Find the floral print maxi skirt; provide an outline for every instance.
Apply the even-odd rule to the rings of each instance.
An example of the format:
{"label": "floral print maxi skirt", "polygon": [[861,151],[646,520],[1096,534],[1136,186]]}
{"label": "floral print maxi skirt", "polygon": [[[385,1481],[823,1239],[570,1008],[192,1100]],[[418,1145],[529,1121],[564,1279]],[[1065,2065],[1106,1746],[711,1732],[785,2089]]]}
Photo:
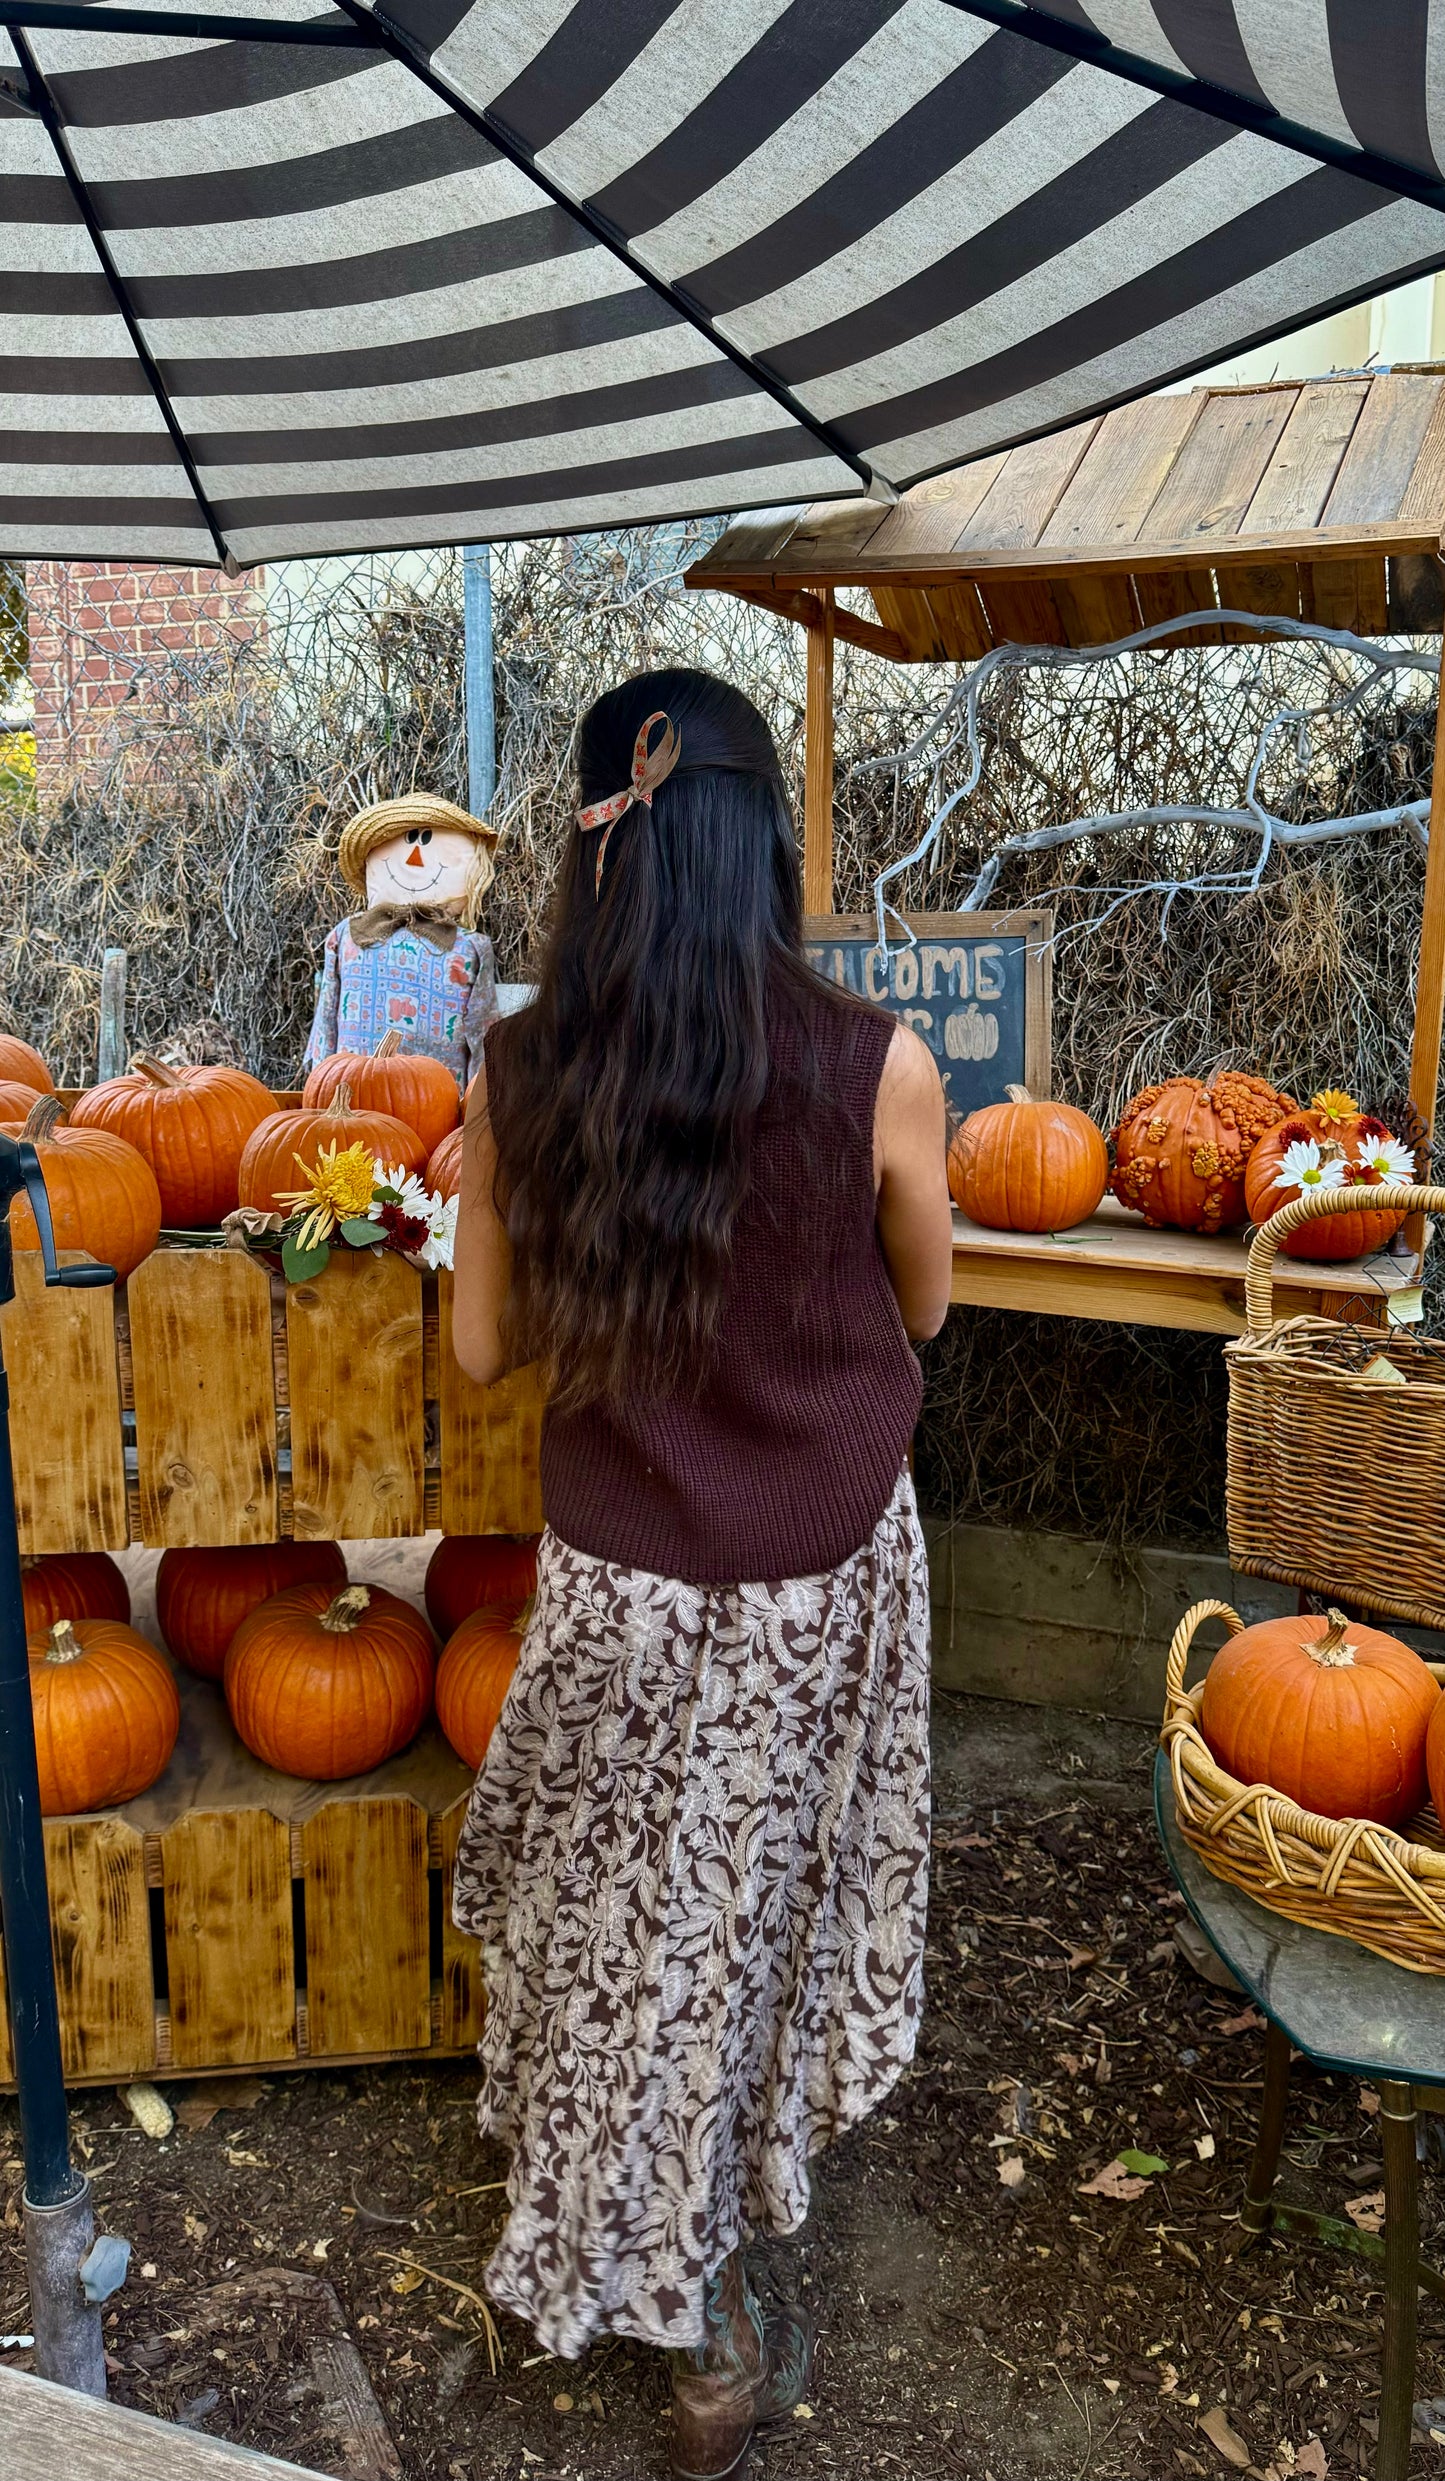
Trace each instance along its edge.
{"label": "floral print maxi skirt", "polygon": [[473,1793],[458,1852],[454,1909],[458,1927],[481,1940],[487,1993],[479,2124],[511,2149],[510,2214],[485,2278],[491,2296],[532,2324],[546,2349],[572,2358],[601,2330],[675,2347],[701,2341],[703,2281],[751,2231],[793,2232],[809,2209],[808,2160],[884,2097],[912,2056],[921,2000],[928,1852],[928,1606],[926,1557],[907,1473],[868,1543],[831,1573],[777,1583],[708,1589],[608,1563],[544,1536],[536,1604],[506,1704]]}

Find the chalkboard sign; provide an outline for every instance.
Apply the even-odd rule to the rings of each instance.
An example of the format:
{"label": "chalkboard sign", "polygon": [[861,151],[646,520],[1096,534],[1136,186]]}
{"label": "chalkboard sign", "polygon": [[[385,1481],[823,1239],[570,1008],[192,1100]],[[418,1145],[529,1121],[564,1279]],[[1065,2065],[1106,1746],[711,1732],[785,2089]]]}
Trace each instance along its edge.
{"label": "chalkboard sign", "polygon": [[950,1109],[960,1117],[1003,1097],[1009,1084],[1026,1085],[1037,1098],[1050,1094],[1050,948],[1054,917],[1045,911],[1016,913],[926,914],[905,916],[917,944],[905,943],[891,922],[886,960],[878,950],[876,921],[870,916],[813,917],[804,924],[805,950],[817,972],[894,1013],[927,1043],[939,1067]]}

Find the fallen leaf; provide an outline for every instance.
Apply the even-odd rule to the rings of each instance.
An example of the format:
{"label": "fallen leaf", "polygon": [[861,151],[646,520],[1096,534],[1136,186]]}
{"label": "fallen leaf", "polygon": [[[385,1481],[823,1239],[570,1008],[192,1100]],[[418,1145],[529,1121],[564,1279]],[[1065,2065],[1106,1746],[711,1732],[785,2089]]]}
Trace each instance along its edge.
{"label": "fallen leaf", "polygon": [[1212,2132],[1206,2132],[1193,2140],[1199,2161],[1206,2162],[1215,2158],[1216,2150],[1216,2141]]}
{"label": "fallen leaf", "polygon": [[1362,2232],[1379,2233],[1383,2228],[1385,2217],[1385,2190],[1381,2188],[1346,2202],[1345,2213]]}
{"label": "fallen leaf", "polygon": [[265,2088],[259,2079],[254,2077],[214,2077],[195,2080],[175,2107],[175,2117],[179,2124],[193,2132],[204,2129],[222,2110],[248,2110],[262,2100]]}
{"label": "fallen leaf", "polygon": [[811,2404],[804,2402],[794,2406],[792,2415],[795,2419],[805,2421],[810,2420],[815,2416]]}
{"label": "fallen leaf", "polygon": [[1117,2158],[1125,2170],[1147,2178],[1161,2172],[1167,2171],[1169,2166],[1166,2160],[1131,2147],[1122,2151]]}
{"label": "fallen leaf", "polygon": [[1012,2190],[1021,2187],[1026,2177],[1024,2161],[1018,2155],[1007,2155],[1000,2159],[998,2165],[998,2177],[1004,2188]]}
{"label": "fallen leaf", "polygon": [[1082,1947],[1076,1947],[1069,1950],[1065,1959],[1065,1968],[1071,1971],[1091,1965],[1098,1960],[1098,1950]]}
{"label": "fallen leaf", "polygon": [[1358,2096],[1359,2106],[1362,2112],[1372,2117],[1378,2114],[1380,2107],[1379,2094],[1368,2087],[1361,2087]]}
{"label": "fallen leaf", "polygon": [[412,2293],[419,2288],[426,2278],[420,2269],[412,2267],[391,2277],[390,2289],[395,2293],[404,2295]]}
{"label": "fallen leaf", "polygon": [[1083,2067],[1083,2061],[1078,2055],[1067,2051],[1055,2054],[1055,2063],[1071,2078],[1078,2077]]}
{"label": "fallen leaf", "polygon": [[1146,2178],[1129,2172],[1122,2158],[1116,2158],[1080,2187],[1077,2192],[1082,2195],[1094,2195],[1122,2201],[1129,2201],[1145,2193],[1149,2184]]}
{"label": "fallen leaf", "polygon": [[1296,2474],[1307,2477],[1307,2481],[1329,2481],[1329,2468],[1324,2446],[1317,2435],[1311,2435],[1296,2454]]}
{"label": "fallen leaf", "polygon": [[1121,2382],[1118,2378],[1105,2377],[1102,2382],[1106,2391],[1113,2395],[1120,2391]]}
{"label": "fallen leaf", "polygon": [[1148,1951],[1146,1962],[1151,1965],[1174,1958],[1177,1952],[1172,1934],[1157,1943]]}
{"label": "fallen leaf", "polygon": [[319,2261],[327,2258],[331,2242],[329,2237],[319,2238],[312,2243],[311,2256]]}
{"label": "fallen leaf", "polygon": [[1238,2014],[1220,2023],[1216,2029],[1221,2035],[1232,2036],[1248,2031],[1264,2029],[1265,2020],[1255,2007],[1248,2006]]}
{"label": "fallen leaf", "polygon": [[267,2168],[271,2167],[253,2152],[228,2145],[223,2148],[226,2161],[233,2167],[248,2167]]}
{"label": "fallen leaf", "polygon": [[1229,2464],[1240,2470],[1247,2468],[1252,2460],[1250,2449],[1231,2426],[1223,2405],[1216,2405],[1200,2417],[1199,2427]]}

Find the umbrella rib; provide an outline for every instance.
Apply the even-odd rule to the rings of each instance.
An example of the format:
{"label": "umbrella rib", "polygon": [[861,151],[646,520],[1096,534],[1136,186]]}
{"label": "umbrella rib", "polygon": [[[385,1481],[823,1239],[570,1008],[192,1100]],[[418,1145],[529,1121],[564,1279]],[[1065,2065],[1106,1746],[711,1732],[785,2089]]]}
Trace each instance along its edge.
{"label": "umbrella rib", "polygon": [[0,27],[112,33],[136,33],[188,39],[245,40],[341,48],[376,47],[377,38],[349,23],[257,19],[230,13],[180,13],[156,8],[98,6],[91,0],[11,0],[0,0]]}
{"label": "umbrella rib", "polygon": [[223,568],[229,575],[239,573],[211,508],[189,446],[172,405],[164,382],[143,334],[68,143],[56,104],[23,30],[12,25],[9,32],[36,109],[57,156],[76,207],[82,217],[134,349],[144,371]]}
{"label": "umbrella rib", "polygon": [[847,465],[870,490],[878,481],[891,496],[891,486],[851,449],[784,384],[722,333],[702,306],[685,290],[647,267],[612,221],[569,193],[546,173],[514,133],[485,107],[473,104],[433,67],[428,55],[409,33],[362,0],[336,0],[357,26],[373,29],[382,45],[590,234],[638,280],[666,302],[839,461]]}
{"label": "umbrella rib", "polygon": [[1445,182],[1400,161],[1331,138],[1232,91],[1124,50],[1094,28],[1045,16],[1021,0],[946,0],[946,5],[990,25],[1099,69],[1309,158],[1323,166],[1344,171],[1394,194],[1445,212]]}

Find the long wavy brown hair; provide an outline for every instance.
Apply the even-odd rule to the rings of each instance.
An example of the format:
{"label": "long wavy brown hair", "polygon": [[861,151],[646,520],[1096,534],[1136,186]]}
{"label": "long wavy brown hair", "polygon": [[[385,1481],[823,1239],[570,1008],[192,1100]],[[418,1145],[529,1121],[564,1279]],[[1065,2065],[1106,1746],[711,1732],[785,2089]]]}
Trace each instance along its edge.
{"label": "long wavy brown hair", "polygon": [[819,986],[801,952],[801,895],[796,842],[776,749],[764,718],[737,688],[700,670],[670,669],[644,674],[600,698],[583,718],[576,741],[580,804],[602,801],[628,785],[636,735],[647,716],[662,709],[681,738],[680,761],[646,807],[633,805],[611,831],[599,888],[596,882],[598,832],[572,831],[533,1002],[489,1036],[489,1110],[498,1153],[497,1199],[514,1255],[505,1337],[514,1355],[551,1361],[559,1407],[696,1386],[719,1320],[733,1233],[747,1192],[752,1134],[769,1085],[769,1012],[816,1002]]}

